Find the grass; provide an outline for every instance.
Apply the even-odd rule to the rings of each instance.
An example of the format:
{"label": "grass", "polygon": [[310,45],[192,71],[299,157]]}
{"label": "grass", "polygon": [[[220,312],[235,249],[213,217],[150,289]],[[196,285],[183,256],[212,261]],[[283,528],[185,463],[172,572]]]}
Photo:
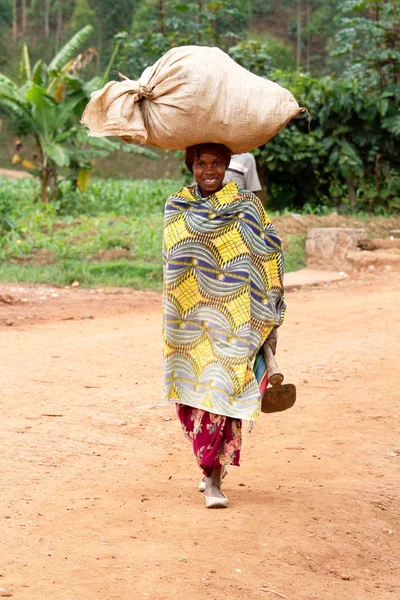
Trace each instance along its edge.
{"label": "grass", "polygon": [[60,260],[56,264],[46,265],[20,265],[9,263],[0,265],[0,280],[12,282],[41,283],[63,286],[70,286],[74,281],[78,281],[82,287],[97,287],[101,286],[130,287],[137,289],[151,289],[159,292],[162,286],[162,266],[156,263],[120,261],[104,262],[97,264],[82,263],[76,261]]}
{"label": "grass", "polygon": [[[77,280],[82,287],[109,286],[127,286],[139,289],[162,290],[162,264],[161,259],[164,203],[169,194],[179,189],[181,182],[174,180],[94,180],[86,193],[74,193],[66,183],[62,187],[62,197],[57,206],[40,204],[37,200],[39,191],[36,182],[30,179],[14,180],[1,179],[0,184],[0,216],[10,216],[17,224],[17,229],[5,233],[0,248],[0,280],[14,282],[45,283],[66,286]],[[291,235],[286,238],[285,257],[287,271],[296,270],[305,266],[305,235]]]}
{"label": "grass", "polygon": [[292,234],[287,237],[286,246],[284,247],[285,265],[285,272],[289,272],[299,270],[305,268],[306,264],[306,250],[305,252],[306,235],[302,234]]}

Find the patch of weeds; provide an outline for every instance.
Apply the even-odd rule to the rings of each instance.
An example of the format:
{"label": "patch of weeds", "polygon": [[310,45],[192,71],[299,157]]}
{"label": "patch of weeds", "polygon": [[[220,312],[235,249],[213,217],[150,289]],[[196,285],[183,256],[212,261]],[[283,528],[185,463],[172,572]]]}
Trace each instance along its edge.
{"label": "patch of weeds", "polygon": [[0,280],[12,282],[44,283],[62,286],[68,286],[77,280],[82,287],[108,286],[119,287],[131,287],[135,289],[150,289],[159,292],[162,288],[162,266],[161,262],[122,261],[104,262],[93,264],[82,263],[78,261],[62,260],[55,264],[43,265],[19,265],[15,263],[0,264]]}
{"label": "patch of weeds", "polygon": [[[88,192],[75,192],[67,181],[62,183],[63,197],[62,205],[40,203],[38,183],[33,179],[10,180],[3,178],[0,182],[0,218],[10,217],[16,228],[5,227],[0,239],[0,279],[14,281],[40,282],[69,285],[76,279],[83,285],[118,285],[156,289],[161,289],[162,272],[161,261],[164,207],[167,197],[181,187],[182,181],[166,180],[92,179]],[[368,235],[386,236],[390,230],[400,228],[398,217],[393,216],[389,219],[358,213],[350,218],[341,216],[322,208],[298,221],[288,211],[285,216],[270,214],[273,223],[277,222],[277,229],[284,240],[285,266],[286,272],[301,269],[306,265],[305,244],[306,227],[329,226],[364,226]],[[310,208],[305,207],[304,212],[312,212]]]}
{"label": "patch of weeds", "polygon": [[298,270],[304,268],[306,265],[306,253],[305,249],[306,237],[305,235],[288,235],[287,237],[286,244],[283,249],[284,249],[285,265],[285,272],[289,272]]}

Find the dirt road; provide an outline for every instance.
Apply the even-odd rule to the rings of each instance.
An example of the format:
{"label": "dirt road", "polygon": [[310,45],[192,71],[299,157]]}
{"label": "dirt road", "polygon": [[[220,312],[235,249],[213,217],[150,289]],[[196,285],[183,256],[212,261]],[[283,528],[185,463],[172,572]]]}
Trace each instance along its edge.
{"label": "dirt road", "polygon": [[0,177],[6,177],[12,179],[20,179],[25,178],[30,176],[29,172],[18,170],[10,169],[6,169],[0,168]]}
{"label": "dirt road", "polygon": [[370,274],[316,289],[305,289],[288,294],[288,315],[280,336],[277,355],[289,379],[298,385],[298,401],[294,408],[282,415],[264,415],[252,433],[245,435],[241,469],[231,468],[224,485],[231,504],[227,510],[207,511],[197,488],[199,473],[171,406],[161,406],[160,296],[128,291],[94,291],[8,285],[0,285],[0,380],[2,416],[0,466],[1,470],[0,593],[19,600],[130,600],[146,598],[157,600],[243,599],[332,600],[390,600],[400,597],[400,520],[399,491],[400,448],[399,339],[400,274],[386,273],[380,276]]}

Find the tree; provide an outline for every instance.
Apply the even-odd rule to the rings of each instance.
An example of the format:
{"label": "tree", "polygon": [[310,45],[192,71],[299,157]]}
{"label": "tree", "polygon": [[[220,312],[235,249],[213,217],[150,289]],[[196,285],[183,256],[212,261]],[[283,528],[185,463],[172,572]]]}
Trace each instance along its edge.
{"label": "tree", "polygon": [[7,34],[12,27],[13,21],[13,6],[11,0],[0,0],[0,64],[5,62],[7,55]]}
{"label": "tree", "polygon": [[269,77],[272,72],[278,69],[281,70],[294,71],[296,67],[296,63],[290,48],[286,46],[276,38],[265,35],[263,41],[253,39],[241,41],[233,47],[229,48],[228,52],[231,57],[243,67],[260,76],[265,77]]}
{"label": "tree", "polygon": [[[270,206],[275,208],[323,205],[374,211],[400,209],[400,120],[398,109],[400,98],[399,74],[400,62],[399,27],[396,17],[396,5],[395,1],[371,0],[343,2],[339,14],[333,56],[338,74],[320,78],[302,74],[291,74],[272,70],[274,64],[267,46],[255,45],[252,41],[240,43],[230,51],[237,61],[261,75],[270,77],[290,89],[311,114],[310,124],[305,115],[299,117],[267,144],[256,152],[268,192]],[[310,30],[323,23],[330,9],[321,7],[313,0],[313,14],[309,21]],[[332,34],[332,24],[326,23],[326,32]]]}
{"label": "tree", "polygon": [[75,4],[74,8],[69,25],[69,28],[72,34],[73,34],[82,29],[85,25],[91,25],[94,29],[96,26],[96,13],[90,6],[88,0],[75,0]]}
{"label": "tree", "polygon": [[[341,208],[376,210],[384,209],[389,210],[400,209],[400,146],[399,142],[400,130],[398,117],[386,117],[386,95],[378,90],[372,91],[360,77],[355,79],[328,77],[318,79],[300,74],[292,75],[276,72],[271,77],[290,89],[311,114],[311,125],[304,115],[297,118],[266,145],[258,150],[257,159],[262,168],[271,207],[281,209],[285,207],[302,208],[305,204],[335,206]],[[400,89],[394,94],[400,101]]]}
{"label": "tree", "polygon": [[297,5],[296,28],[296,59],[297,69],[299,70],[302,63],[302,52],[301,54],[302,48],[302,7],[301,0],[297,0]]}
{"label": "tree", "polygon": [[133,11],[133,21],[132,30],[135,39],[126,39],[118,59],[118,70],[132,78],[138,78],[144,69],[153,63],[172,47],[194,44],[215,45],[227,50],[245,29],[251,15],[251,3],[238,0],[218,0],[212,3],[205,3],[201,0],[182,1],[178,3],[155,0],[147,0],[147,2],[141,2],[135,1]]}
{"label": "tree", "polygon": [[370,199],[381,200],[384,180],[393,167],[400,168],[399,138],[400,134],[400,116],[398,110],[400,98],[400,26],[398,17],[396,0],[348,0],[342,7],[338,20],[340,28],[335,38],[336,46],[332,56],[345,58],[345,68],[342,76],[356,82],[362,88],[366,103],[368,125],[375,133],[373,144],[367,151],[361,149],[364,168],[370,179],[374,180],[374,186],[370,188]]}
{"label": "tree", "polygon": [[230,47],[229,52],[230,56],[243,67],[258,75],[266,77],[273,69],[273,65],[268,42],[260,42],[256,40],[240,41],[236,46]]}
{"label": "tree", "polygon": [[112,51],[112,42],[115,35],[119,32],[129,30],[132,22],[133,8],[133,4],[132,0],[115,0],[111,2],[108,0],[93,0],[91,5],[95,13],[96,17],[97,45],[97,49],[99,53],[99,60],[101,65],[106,65],[110,58]]}
{"label": "tree", "polygon": [[57,14],[56,35],[55,48],[56,54],[59,50],[63,33],[63,7],[62,0],[57,0]]}
{"label": "tree", "polygon": [[58,187],[57,168],[65,168],[70,170],[71,178],[79,188],[87,184],[87,173],[93,158],[107,156],[110,152],[119,149],[135,153],[140,153],[153,158],[155,155],[148,150],[110,140],[90,138],[86,129],[79,126],[78,122],[91,93],[103,84],[103,79],[98,77],[86,83],[78,74],[87,65],[94,53],[93,48],[75,57],[78,48],[88,39],[93,29],[87,26],[70,39],[47,66],[40,60],[32,69],[26,46],[23,54],[25,81],[23,85],[19,86],[5,76],[0,74],[0,102],[14,118],[15,133],[33,135],[36,145],[37,153],[32,162],[24,160],[17,154],[14,158],[40,179],[42,202],[56,200],[58,196]]}
{"label": "tree", "polygon": [[400,25],[397,8],[397,0],[347,0],[343,5],[337,20],[339,29],[335,37],[336,48],[332,51],[331,57],[345,57],[345,66],[344,77],[363,77],[370,88],[383,90],[387,86],[392,84],[397,85],[400,80]]}
{"label": "tree", "polygon": [[339,7],[344,0],[330,0],[328,3],[323,0],[305,0],[306,13],[303,28],[303,36],[305,47],[305,67],[307,72],[320,73],[327,73],[327,58],[333,44],[334,37],[337,31],[337,24],[336,17],[339,11]]}
{"label": "tree", "polygon": [[153,33],[159,33],[168,37],[178,34],[184,39],[192,39],[204,44],[221,39],[235,39],[238,34],[245,31],[249,23],[252,13],[252,2],[240,0],[216,0],[212,2],[205,2],[201,0],[178,1],[174,2],[170,0],[133,0],[133,21],[131,30],[133,34],[142,34],[147,31]]}
{"label": "tree", "polygon": [[13,15],[13,43],[16,44],[18,37],[18,15],[17,0],[13,0],[13,9],[12,7]]}

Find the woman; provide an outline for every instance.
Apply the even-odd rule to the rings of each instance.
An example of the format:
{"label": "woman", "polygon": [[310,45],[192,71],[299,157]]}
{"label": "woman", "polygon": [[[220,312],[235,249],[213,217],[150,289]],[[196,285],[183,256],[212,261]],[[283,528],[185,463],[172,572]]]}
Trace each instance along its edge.
{"label": "woman", "polygon": [[256,421],[260,411],[260,391],[253,370],[254,358],[268,337],[272,345],[275,328],[282,323],[285,308],[282,283],[283,259],[280,241],[259,200],[252,192],[246,191],[233,182],[224,185],[225,172],[230,162],[231,152],[222,144],[202,144],[186,149],[185,164],[193,174],[197,184],[182,189],[168,199],[165,212],[163,259],[164,263],[163,331],[164,335],[164,379],[166,399],[175,402],[184,433],[193,445],[193,450],[204,476],[200,484],[207,508],[222,508],[228,506],[228,500],[221,490],[221,481],[226,472],[226,465],[239,465],[242,419]]}

